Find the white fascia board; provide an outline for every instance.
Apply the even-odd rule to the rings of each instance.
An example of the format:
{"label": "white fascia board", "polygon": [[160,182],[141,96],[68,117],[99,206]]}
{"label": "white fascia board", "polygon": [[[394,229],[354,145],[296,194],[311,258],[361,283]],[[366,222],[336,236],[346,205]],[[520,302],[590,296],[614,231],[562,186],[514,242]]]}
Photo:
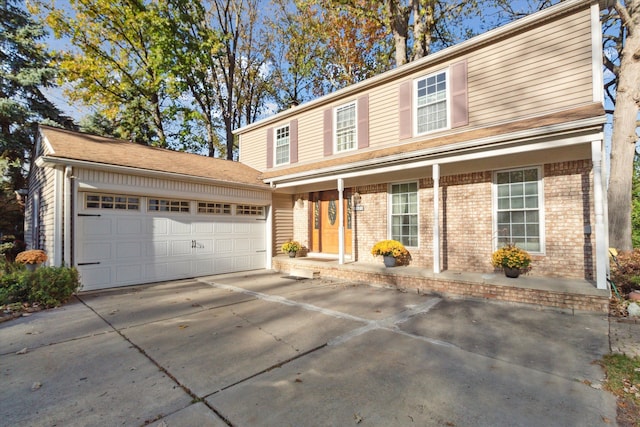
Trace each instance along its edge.
{"label": "white fascia board", "polygon": [[266,185],[255,185],[230,181],[217,180],[212,178],[199,177],[171,172],[159,171],[143,169],[78,160],[46,156],[42,156],[35,160],[38,167],[45,167],[59,165],[78,167],[95,170],[125,174],[142,176],[172,180],[194,182],[227,187],[231,186],[264,191],[269,192],[270,190]]}
{"label": "white fascia board", "polygon": [[332,93],[257,121],[232,131],[236,135],[248,132],[253,129],[265,126],[277,121],[283,120],[288,117],[298,115],[306,111],[337,100],[347,96],[353,96],[374,86],[393,80],[398,80],[423,68],[428,67],[430,63],[436,63],[453,58],[480,45],[499,39],[539,22],[543,22],[555,16],[564,14],[571,10],[583,7],[587,4],[597,5],[599,1],[595,0],[588,2],[584,0],[567,0],[558,4],[529,15],[469,39],[460,43],[370,78],[338,90]]}
{"label": "white fascia board", "polygon": [[283,188],[321,183],[338,179],[345,179],[400,171],[410,169],[429,167],[438,164],[440,165],[500,156],[557,148],[567,146],[589,143],[594,140],[603,140],[603,133],[601,132],[596,134],[592,133],[578,136],[568,136],[564,138],[531,143],[530,142],[525,145],[515,145],[511,143],[504,143],[493,147],[493,149],[484,151],[476,151],[454,155],[434,156],[428,159],[362,170],[338,173],[331,175],[325,175],[312,178],[295,180],[283,182],[272,181],[271,183],[274,188]]}
{"label": "white fascia board", "polygon": [[[421,157],[429,157],[442,156],[450,153],[479,148],[489,145],[493,147],[497,145],[511,144],[527,140],[527,148],[530,141],[556,135],[561,136],[568,133],[583,132],[592,128],[595,132],[589,135],[593,138],[599,138],[593,135],[600,134],[602,125],[606,119],[605,115],[573,122],[553,125],[495,136],[478,139],[415,151],[411,151],[395,155],[363,161],[350,163],[326,169],[317,169],[311,172],[301,172],[263,180],[272,186],[276,185],[282,189],[286,181],[314,179],[315,182],[322,182],[326,180],[319,175],[344,176],[354,169],[371,168],[380,170],[374,166],[384,163],[408,162]],[[413,163],[408,164],[404,163],[405,168],[412,167]],[[312,176],[316,176],[321,179],[317,181]],[[438,162],[443,163],[441,157]]]}

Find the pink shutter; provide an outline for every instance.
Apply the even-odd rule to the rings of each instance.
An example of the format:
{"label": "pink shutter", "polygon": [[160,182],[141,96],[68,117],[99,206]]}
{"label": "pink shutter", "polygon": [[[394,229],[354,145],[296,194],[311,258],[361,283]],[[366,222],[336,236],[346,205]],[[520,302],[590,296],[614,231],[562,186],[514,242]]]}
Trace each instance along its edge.
{"label": "pink shutter", "polygon": [[413,81],[407,81],[400,84],[399,89],[399,139],[404,139],[411,138],[413,134],[412,123],[412,93]]}
{"label": "pink shutter", "polygon": [[292,119],[289,125],[290,139],[290,163],[298,163],[298,123],[297,119]]}
{"label": "pink shutter", "polygon": [[453,128],[468,125],[469,121],[468,112],[467,70],[467,61],[465,60],[451,65],[451,109],[452,107],[451,116],[452,121],[451,126]]}
{"label": "pink shutter", "polygon": [[274,139],[273,132],[273,128],[268,128],[266,132],[267,132],[267,164],[267,168],[272,168],[273,166],[273,158],[274,154],[273,139]]}
{"label": "pink shutter", "polygon": [[358,98],[357,103],[357,129],[358,149],[367,148],[369,145],[369,99],[367,94]]}
{"label": "pink shutter", "polygon": [[333,111],[331,108],[324,110],[323,131],[324,152],[324,156],[329,156],[333,154],[333,128],[332,119]]}

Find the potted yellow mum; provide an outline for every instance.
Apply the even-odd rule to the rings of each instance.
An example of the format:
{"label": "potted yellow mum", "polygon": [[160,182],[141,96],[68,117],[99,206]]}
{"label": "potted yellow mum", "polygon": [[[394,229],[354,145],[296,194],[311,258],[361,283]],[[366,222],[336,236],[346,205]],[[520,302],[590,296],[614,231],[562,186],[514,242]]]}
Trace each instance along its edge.
{"label": "potted yellow mum", "polygon": [[41,250],[28,250],[19,253],[15,258],[15,262],[23,264],[27,267],[28,270],[34,270],[40,265],[45,262],[48,258],[45,252]]}
{"label": "potted yellow mum", "polygon": [[528,252],[512,244],[509,244],[493,252],[491,261],[493,266],[504,270],[506,276],[512,278],[517,278],[522,273],[528,272],[531,268],[532,259]]}
{"label": "potted yellow mum", "polygon": [[293,258],[295,257],[297,252],[301,250],[302,247],[300,243],[296,241],[291,240],[284,243],[281,247],[282,251],[289,254],[289,257]]}
{"label": "potted yellow mum", "polygon": [[398,258],[407,258],[409,254],[407,250],[401,242],[394,240],[383,240],[376,243],[371,250],[371,254],[375,256],[383,256],[385,267],[395,267]]}

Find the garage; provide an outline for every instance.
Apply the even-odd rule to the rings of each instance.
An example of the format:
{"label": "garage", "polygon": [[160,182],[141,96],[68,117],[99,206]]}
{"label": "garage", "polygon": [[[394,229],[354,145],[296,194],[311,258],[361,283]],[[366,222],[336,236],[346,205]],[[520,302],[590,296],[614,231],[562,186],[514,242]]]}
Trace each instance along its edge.
{"label": "garage", "polygon": [[91,193],[84,192],[79,194],[83,209],[78,213],[76,222],[77,238],[77,266],[82,278],[83,289],[88,290],[129,285],[265,268],[266,241],[265,210],[263,206],[183,200],[126,195]]}
{"label": "garage", "polygon": [[30,201],[26,209],[25,239],[30,247],[47,251],[50,265],[69,265],[78,268],[83,291],[93,290],[235,272],[269,268],[272,254],[271,219],[271,189],[260,180],[260,172],[241,163],[141,145],[125,141],[73,132],[42,126],[35,167],[30,177]]}

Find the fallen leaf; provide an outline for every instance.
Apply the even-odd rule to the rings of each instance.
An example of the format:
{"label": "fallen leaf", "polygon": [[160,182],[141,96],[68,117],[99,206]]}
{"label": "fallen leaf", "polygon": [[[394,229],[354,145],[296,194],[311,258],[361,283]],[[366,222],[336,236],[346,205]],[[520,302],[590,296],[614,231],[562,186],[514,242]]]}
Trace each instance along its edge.
{"label": "fallen leaf", "polygon": [[354,413],[354,418],[356,422],[356,424],[360,424],[363,420],[363,418],[360,414],[356,413]]}
{"label": "fallen leaf", "polygon": [[34,391],[35,391],[42,387],[42,384],[39,382],[34,382],[31,387],[31,390]]}
{"label": "fallen leaf", "polygon": [[26,347],[17,352],[15,353],[18,355],[26,354],[28,351],[28,350]]}
{"label": "fallen leaf", "polygon": [[179,325],[180,330],[181,329],[184,329],[189,327],[189,325]]}

